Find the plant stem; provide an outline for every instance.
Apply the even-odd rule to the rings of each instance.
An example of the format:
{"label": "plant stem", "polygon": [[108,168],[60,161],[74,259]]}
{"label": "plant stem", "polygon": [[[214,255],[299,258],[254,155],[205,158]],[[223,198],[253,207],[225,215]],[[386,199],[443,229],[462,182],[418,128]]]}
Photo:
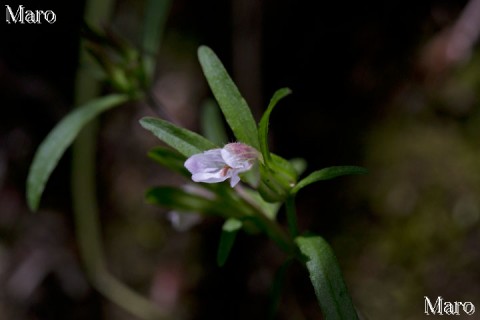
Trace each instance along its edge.
{"label": "plant stem", "polygon": [[[156,320],[165,318],[160,309],[148,300],[133,291],[118,280],[108,271],[102,242],[100,222],[97,204],[95,182],[95,160],[96,140],[99,122],[95,120],[82,131],[73,146],[72,175],[72,198],[77,240],[78,240],[80,253],[86,273],[95,288],[107,298],[140,319],[149,320]],[[100,90],[98,81],[93,80],[87,72],[81,68],[77,71],[75,104],[79,105],[97,96]],[[86,20],[93,25],[99,25],[106,20],[113,6],[112,1],[92,1],[87,1]],[[87,60],[85,50],[81,50],[81,64]]]}
{"label": "plant stem", "polygon": [[[236,206],[241,208],[245,207],[246,214],[248,217],[252,217],[252,219],[261,230],[267,234],[279,247],[281,249],[285,252],[291,255],[295,255],[297,251],[296,246],[293,240],[276,221],[271,219],[256,205],[252,201],[249,195],[241,188],[237,187],[236,190],[237,194],[241,197],[241,201],[236,201]],[[231,195],[228,196],[232,197]]]}
{"label": "plant stem", "polygon": [[95,193],[95,151],[98,122],[96,121],[83,130],[74,145],[73,152],[72,177],[72,197],[76,228],[76,234],[86,273],[95,288],[110,300],[141,319],[150,320],[161,319],[165,317],[159,308],[127,287],[113,276],[108,270],[102,244],[100,223]]}
{"label": "plant stem", "polygon": [[295,255],[297,250],[295,245],[292,239],[281,227],[276,221],[270,219],[261,212],[257,212],[256,216],[255,214],[257,224],[280,248],[285,252],[291,255]]}

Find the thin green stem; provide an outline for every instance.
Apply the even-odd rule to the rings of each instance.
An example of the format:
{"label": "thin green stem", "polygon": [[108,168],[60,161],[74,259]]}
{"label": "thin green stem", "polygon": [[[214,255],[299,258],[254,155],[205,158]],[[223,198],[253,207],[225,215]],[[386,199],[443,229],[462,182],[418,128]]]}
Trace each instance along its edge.
{"label": "thin green stem", "polygon": [[104,255],[101,238],[100,223],[98,218],[97,201],[95,194],[94,159],[95,138],[98,125],[96,120],[83,129],[73,146],[72,173],[72,198],[77,238],[81,255],[84,261],[85,268],[89,277],[95,280],[98,270],[102,272],[106,270]]}
{"label": "thin green stem", "polygon": [[[149,320],[165,319],[163,312],[155,305],[123,284],[108,271],[102,243],[100,220],[97,205],[95,182],[95,156],[98,121],[94,120],[90,125],[83,129],[73,146],[72,175],[72,198],[76,232],[80,253],[86,273],[95,288],[107,298],[140,319]],[[87,72],[81,68],[77,71],[75,104],[79,105],[97,96],[100,90],[99,82],[93,80]],[[107,20],[113,6],[112,0],[102,1],[91,1],[87,3],[86,15],[85,19],[93,25],[98,25],[103,23]],[[86,61],[85,49],[81,51],[81,64]]]}
{"label": "thin green stem", "polygon": [[297,237],[299,233],[298,229],[298,225],[296,212],[295,203],[295,199],[293,195],[287,197],[285,204],[287,220],[288,225],[290,234],[292,238],[296,238]]}
{"label": "thin green stem", "polygon": [[276,221],[269,218],[258,206],[253,203],[253,201],[245,191],[241,188],[237,188],[236,190],[241,199],[240,201],[235,201],[237,202],[236,206],[241,208],[245,208],[247,218],[251,218],[262,231],[266,233],[268,237],[272,239],[283,251],[291,255],[296,254],[296,246],[293,240]]}
{"label": "thin green stem", "polygon": [[95,179],[95,154],[98,123],[95,121],[83,130],[74,145],[73,150],[72,179],[72,197],[76,228],[76,233],[80,251],[84,264],[85,270],[94,287],[107,298],[139,318],[146,320],[164,319],[164,315],[158,307],[126,286],[113,276],[108,270],[102,243],[100,222],[96,196]]}
{"label": "thin green stem", "polygon": [[296,254],[296,247],[292,239],[281,227],[276,221],[270,219],[261,212],[257,212],[255,216],[255,221],[257,224],[279,247],[281,249],[286,253],[290,255]]}

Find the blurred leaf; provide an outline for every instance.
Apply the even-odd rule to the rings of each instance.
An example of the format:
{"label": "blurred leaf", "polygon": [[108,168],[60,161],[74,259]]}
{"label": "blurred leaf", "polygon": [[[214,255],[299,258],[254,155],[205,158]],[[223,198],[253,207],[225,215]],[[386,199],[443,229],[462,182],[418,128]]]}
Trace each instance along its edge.
{"label": "blurred leaf", "polygon": [[260,209],[265,215],[267,217],[272,220],[275,220],[277,214],[281,206],[281,202],[277,202],[273,203],[265,201],[259,193],[259,192],[249,188],[246,188],[242,189],[251,199],[252,204]]}
{"label": "blurred leaf", "polygon": [[149,203],[163,206],[167,208],[185,212],[195,212],[207,214],[212,214],[217,210],[214,210],[215,206],[214,201],[205,198],[201,196],[190,193],[179,188],[167,186],[160,187],[155,187],[146,191],[146,198]]}
{"label": "blurred leaf", "polygon": [[202,107],[201,120],[201,126],[203,135],[209,140],[218,145],[222,146],[228,142],[228,139],[223,122],[220,110],[217,104],[213,100],[209,99],[204,102]]}
{"label": "blurred leaf", "polygon": [[246,183],[250,186],[255,189],[257,188],[260,182],[260,168],[258,162],[255,162],[250,170],[244,172],[239,175],[242,181]]}
{"label": "blurred leaf", "polygon": [[155,69],[155,63],[164,31],[166,23],[171,2],[170,0],[148,0],[145,10],[143,36],[143,49],[145,53],[144,58],[145,70],[148,83],[152,82]]}
{"label": "blurred leaf", "polygon": [[31,165],[27,181],[27,201],[31,210],[37,209],[46,184],[52,172],[65,151],[71,144],[83,127],[90,121],[101,113],[113,107],[120,105],[128,100],[127,95],[111,95],[93,100],[75,109],[61,120],[46,137],[37,150]]}
{"label": "blurred leaf", "polygon": [[268,146],[268,131],[270,115],[273,109],[281,99],[291,93],[291,90],[288,88],[283,88],[276,91],[271,99],[269,104],[259,123],[259,134],[260,150],[267,166],[268,166],[269,162],[271,159],[270,152]]}
{"label": "blurred leaf", "polygon": [[242,221],[232,218],[228,219],[223,225],[217,255],[217,263],[220,267],[224,265],[227,259],[232,248],[238,232],[242,227]]}
{"label": "blurred leaf", "polygon": [[217,146],[200,135],[187,129],[178,127],[167,121],[161,119],[149,117],[145,117],[140,120],[140,124],[146,129],[152,132],[157,137],[168,145],[175,149],[185,156],[188,157],[210,149],[216,148]]}
{"label": "blurred leaf", "polygon": [[191,175],[188,171],[184,166],[184,162],[186,161],[186,157],[171,149],[163,147],[156,147],[149,152],[148,155],[151,159],[173,171],[177,172],[189,178]]}
{"label": "blurred leaf", "polygon": [[271,165],[270,166],[273,170],[282,172],[283,173],[288,176],[292,179],[296,179],[296,177],[298,177],[297,171],[293,165],[293,163],[275,154],[271,153],[272,161]]}
{"label": "blurred leaf", "polygon": [[275,319],[278,308],[280,304],[281,298],[282,289],[284,285],[287,270],[294,260],[292,259],[287,259],[278,269],[275,274],[271,290],[270,298],[270,302],[269,319]]}
{"label": "blurred leaf", "polygon": [[198,50],[198,57],[208,83],[229,125],[238,141],[245,143],[259,150],[258,132],[256,124],[252,114],[245,100],[241,95],[238,89],[228,74],[220,60],[210,48],[202,45]]}
{"label": "blurred leaf", "polygon": [[296,194],[300,190],[306,186],[319,181],[332,179],[340,176],[356,174],[365,174],[368,172],[365,168],[354,166],[333,166],[335,167],[330,167],[319,170],[313,172],[303,179],[297,183],[293,189],[291,190],[291,194]]}
{"label": "blurred leaf", "polygon": [[210,215],[215,215],[223,217],[227,219],[241,216],[243,214],[236,208],[226,202],[224,202],[222,198],[218,197],[214,199],[209,199],[202,196],[179,188],[167,186],[150,188],[146,193],[146,199],[149,203],[162,206],[171,209],[184,212],[195,212]]}
{"label": "blurred leaf", "polygon": [[342,319],[348,320],[359,319],[347,290],[339,265],[331,247],[324,239],[319,236],[312,236],[308,237],[297,237],[295,241],[301,252],[307,259],[306,264],[317,299],[326,320],[333,320]]}
{"label": "blurred leaf", "polygon": [[293,158],[289,160],[289,161],[292,166],[297,174],[297,176],[300,176],[302,174],[303,174],[307,167],[307,162],[302,158]]}

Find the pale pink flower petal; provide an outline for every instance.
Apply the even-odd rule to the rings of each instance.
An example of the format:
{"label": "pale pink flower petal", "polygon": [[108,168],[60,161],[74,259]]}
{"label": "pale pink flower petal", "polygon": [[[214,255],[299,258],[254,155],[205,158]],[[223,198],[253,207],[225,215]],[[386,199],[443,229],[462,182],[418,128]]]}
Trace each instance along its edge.
{"label": "pale pink flower petal", "polygon": [[229,178],[228,171],[229,170],[227,170],[222,169],[215,172],[210,173],[208,172],[201,172],[193,174],[192,175],[192,179],[195,183],[196,182],[215,183],[222,182]]}
{"label": "pale pink flower petal", "polygon": [[224,167],[225,163],[222,157],[220,148],[214,149],[206,151],[202,153],[196,154],[192,156],[187,159],[184,165],[192,174],[199,172],[212,172]]}
{"label": "pale pink flower petal", "polygon": [[233,168],[239,169],[243,172],[248,170],[252,168],[253,163],[258,157],[258,152],[253,148],[247,145],[240,143],[232,143],[225,145],[221,151],[221,155],[226,164]]}
{"label": "pale pink flower petal", "polygon": [[185,166],[192,174],[192,180],[196,182],[215,183],[224,181],[229,178],[231,187],[233,187],[240,182],[239,174],[251,169],[254,163],[258,158],[258,151],[247,145],[240,143],[231,143],[226,145],[221,149],[212,149],[199,154],[194,155],[187,159]]}
{"label": "pale pink flower petal", "polygon": [[212,149],[199,154],[194,155],[187,159],[184,165],[192,174],[192,180],[196,182],[215,183],[224,181],[229,177],[226,175],[225,162],[221,155],[221,149]]}

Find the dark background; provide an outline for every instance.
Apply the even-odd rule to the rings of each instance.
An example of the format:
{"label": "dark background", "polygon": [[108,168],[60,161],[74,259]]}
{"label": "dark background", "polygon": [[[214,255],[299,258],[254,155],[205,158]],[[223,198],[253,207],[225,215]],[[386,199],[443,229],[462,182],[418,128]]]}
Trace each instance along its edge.
{"label": "dark background", "polygon": [[[370,174],[320,183],[304,190],[297,200],[300,228],[321,234],[332,243],[344,272],[349,289],[358,310],[369,319],[423,319],[423,296],[480,304],[479,272],[480,170],[478,89],[480,65],[474,38],[456,60],[445,53],[462,34],[457,29],[466,1],[354,1],[313,3],[294,1],[177,1],[172,4],[158,62],[156,82],[152,90],[178,124],[198,131],[199,104],[210,95],[196,59],[196,48],[203,43],[211,47],[222,60],[259,119],[275,89],[289,86],[293,92],[273,113],[270,126],[272,150],[286,158],[304,157],[310,171],[327,166],[348,164],[366,166]],[[51,9],[58,18],[53,25],[9,25],[0,18],[0,94],[1,100],[0,138],[0,319],[135,319],[96,292],[86,281],[78,253],[70,201],[70,151],[65,155],[49,181],[38,213],[29,212],[24,201],[26,175],[36,148],[53,126],[72,108],[84,3],[60,1],[4,1],[1,6],[22,4],[28,9]],[[158,143],[136,121],[153,112],[140,103],[119,108],[101,117],[101,130],[98,138],[97,185],[108,265],[115,275],[171,313],[173,319],[264,319],[267,313],[268,294],[273,274],[281,262],[282,255],[265,237],[240,235],[227,265],[221,269],[215,265],[216,248],[222,221],[209,219],[184,234],[173,230],[165,218],[165,210],[147,205],[143,199],[144,189],[156,184],[180,184],[184,181],[150,162],[145,153]],[[278,319],[320,319],[321,314],[306,274],[298,265],[289,270]],[[124,0],[116,2],[109,30],[138,46],[144,3]]]}

